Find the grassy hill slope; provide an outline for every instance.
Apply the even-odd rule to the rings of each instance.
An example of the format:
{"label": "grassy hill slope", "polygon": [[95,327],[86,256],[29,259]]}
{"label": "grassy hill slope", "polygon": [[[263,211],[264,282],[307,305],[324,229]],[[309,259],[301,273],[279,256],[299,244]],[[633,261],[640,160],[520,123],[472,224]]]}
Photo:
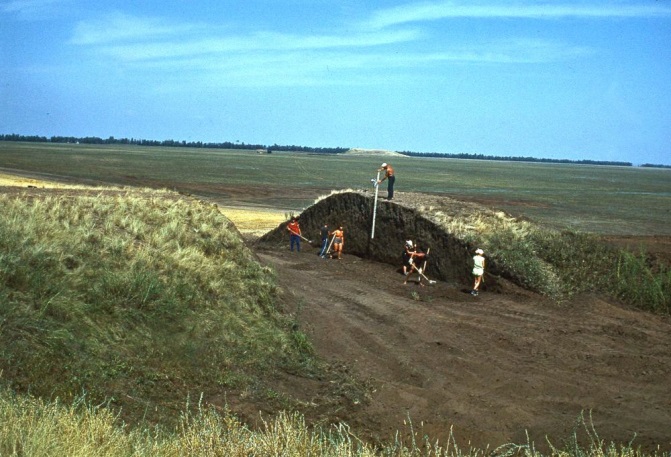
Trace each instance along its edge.
{"label": "grassy hill slope", "polygon": [[242,392],[249,397],[276,399],[280,396],[264,382],[278,370],[306,373],[313,367],[309,345],[289,316],[278,309],[279,294],[272,271],[261,267],[229,221],[213,206],[180,197],[176,194],[156,191],[112,191],[78,192],[53,190],[49,193],[25,195],[0,195],[0,329],[0,370],[3,384],[16,392],[68,401],[83,394],[92,402],[106,402],[122,411],[122,417],[133,422],[142,419],[158,422],[175,419],[175,411],[182,411],[189,395],[219,396],[223,392]]}

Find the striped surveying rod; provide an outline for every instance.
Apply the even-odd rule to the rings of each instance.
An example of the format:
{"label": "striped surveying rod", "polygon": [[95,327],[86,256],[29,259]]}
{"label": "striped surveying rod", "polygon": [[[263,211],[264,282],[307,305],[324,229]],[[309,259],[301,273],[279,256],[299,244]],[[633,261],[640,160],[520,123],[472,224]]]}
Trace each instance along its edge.
{"label": "striped surveying rod", "polygon": [[380,170],[378,170],[377,175],[377,176],[374,183],[375,189],[375,196],[374,200],[373,217],[371,235],[371,239],[374,239],[375,229],[376,213],[378,198],[379,185],[378,183],[380,174]]}

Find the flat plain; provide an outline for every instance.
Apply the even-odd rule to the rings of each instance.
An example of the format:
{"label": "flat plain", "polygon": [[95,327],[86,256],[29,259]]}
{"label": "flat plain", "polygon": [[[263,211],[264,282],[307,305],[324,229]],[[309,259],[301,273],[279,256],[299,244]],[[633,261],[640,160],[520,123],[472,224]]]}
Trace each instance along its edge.
{"label": "flat plain", "polygon": [[396,190],[444,195],[458,199],[478,202],[555,228],[577,230],[612,236],[671,236],[671,169],[650,168],[426,158],[371,155],[284,153],[260,154],[256,151],[105,145],[0,142],[0,168],[50,179],[95,184],[133,185],[172,189],[210,199],[225,207],[258,208],[297,213],[333,190],[371,188],[370,182],[382,162],[389,161],[397,171]]}

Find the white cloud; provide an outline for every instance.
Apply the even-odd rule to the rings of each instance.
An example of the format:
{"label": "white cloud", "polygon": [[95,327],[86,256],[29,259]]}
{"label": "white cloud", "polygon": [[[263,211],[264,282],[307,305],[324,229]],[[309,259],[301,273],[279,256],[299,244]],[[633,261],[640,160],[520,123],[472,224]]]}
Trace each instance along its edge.
{"label": "white cloud", "polygon": [[97,47],[99,52],[124,61],[139,61],[159,59],[181,58],[200,55],[223,56],[233,53],[250,52],[309,50],[324,50],[340,48],[362,48],[410,41],[417,38],[417,32],[407,30],[381,33],[364,33],[345,36],[329,35],[312,35],[304,36],[262,32],[247,37],[241,36],[218,37],[214,36],[205,38],[196,37],[191,39],[147,41],[126,44],[122,43]]}
{"label": "white cloud", "polygon": [[[477,63],[492,64],[539,63],[578,58],[591,52],[588,48],[541,40],[524,38],[464,44],[446,43],[431,40],[429,34],[416,27],[374,28],[350,29],[349,33],[284,33],[262,30],[237,33],[223,27],[215,27],[204,24],[173,23],[165,19],[133,16],[117,13],[96,21],[79,22],[69,43],[79,46],[106,65],[113,61],[138,74],[144,71],[159,72],[172,78],[193,81],[211,81],[207,84],[230,85],[355,84],[402,78],[423,68],[427,75],[446,63]],[[412,17],[435,17],[437,13],[424,9],[415,9]]]}
{"label": "white cloud", "polygon": [[374,28],[381,28],[416,22],[455,18],[516,18],[539,19],[558,19],[570,17],[581,18],[671,17],[671,7],[660,2],[647,4],[635,4],[612,2],[597,4],[580,3],[572,4],[513,2],[506,5],[461,2],[449,1],[433,2],[412,3],[392,8],[380,10],[373,14],[367,25]]}
{"label": "white cloud", "polygon": [[62,5],[70,2],[67,0],[12,0],[0,2],[0,11],[3,13],[16,15],[19,19],[26,20],[42,20],[53,16],[58,13]]}
{"label": "white cloud", "polygon": [[152,86],[166,92],[177,90],[187,81],[192,90],[194,87],[255,86],[342,85],[364,85],[389,84],[395,81],[406,81],[420,74],[426,77],[441,73],[441,68],[451,64],[526,64],[550,62],[587,55],[591,50],[580,47],[568,47],[559,43],[540,40],[506,40],[458,47],[451,46],[449,50],[417,53],[408,51],[390,53],[383,50],[339,49],[321,50],[307,53],[302,50],[263,51],[226,53],[210,55],[184,53],[180,57],[139,61],[125,61],[125,67],[159,72],[163,75],[160,82]]}
{"label": "white cloud", "polygon": [[244,50],[260,48],[273,49],[301,49],[352,46],[360,47],[394,43],[413,40],[418,37],[418,31],[408,29],[382,32],[378,31],[353,33],[349,34],[300,35],[262,31],[254,32],[247,36],[239,35],[225,35],[226,32],[200,24],[178,24],[159,18],[142,18],[119,13],[115,13],[103,19],[92,21],[81,21],[76,26],[70,43],[80,45],[96,45],[126,43],[145,43],[150,42],[159,43],[172,37],[177,37],[189,47],[205,46],[205,49],[216,48],[223,50]]}
{"label": "white cloud", "polygon": [[203,27],[192,24],[177,24],[158,18],[142,18],[120,13],[114,13],[102,19],[94,20],[80,21],[75,28],[71,43],[81,45],[93,45],[123,42],[134,42],[158,39],[186,33],[192,33]]}

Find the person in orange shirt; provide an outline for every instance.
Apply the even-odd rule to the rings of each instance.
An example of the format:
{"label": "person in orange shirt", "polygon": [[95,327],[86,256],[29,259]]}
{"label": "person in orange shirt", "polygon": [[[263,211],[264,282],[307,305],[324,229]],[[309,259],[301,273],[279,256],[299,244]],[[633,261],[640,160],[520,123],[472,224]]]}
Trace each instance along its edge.
{"label": "person in orange shirt", "polygon": [[385,175],[382,179],[378,180],[378,184],[379,184],[386,179],[388,181],[387,194],[387,200],[392,200],[393,198],[394,190],[395,176],[393,168],[388,163],[383,163],[378,171],[385,171]]}
{"label": "person in orange shirt", "polygon": [[291,221],[287,224],[287,229],[290,233],[290,249],[293,253],[294,245],[296,245],[297,251],[300,252],[300,247],[301,231],[299,223],[297,217],[292,217]]}
{"label": "person in orange shirt", "polygon": [[344,243],[344,234],[343,227],[339,226],[338,228],[332,232],[333,238],[334,236],[333,242],[334,254],[337,255],[337,259],[342,259],[342,251]]}

